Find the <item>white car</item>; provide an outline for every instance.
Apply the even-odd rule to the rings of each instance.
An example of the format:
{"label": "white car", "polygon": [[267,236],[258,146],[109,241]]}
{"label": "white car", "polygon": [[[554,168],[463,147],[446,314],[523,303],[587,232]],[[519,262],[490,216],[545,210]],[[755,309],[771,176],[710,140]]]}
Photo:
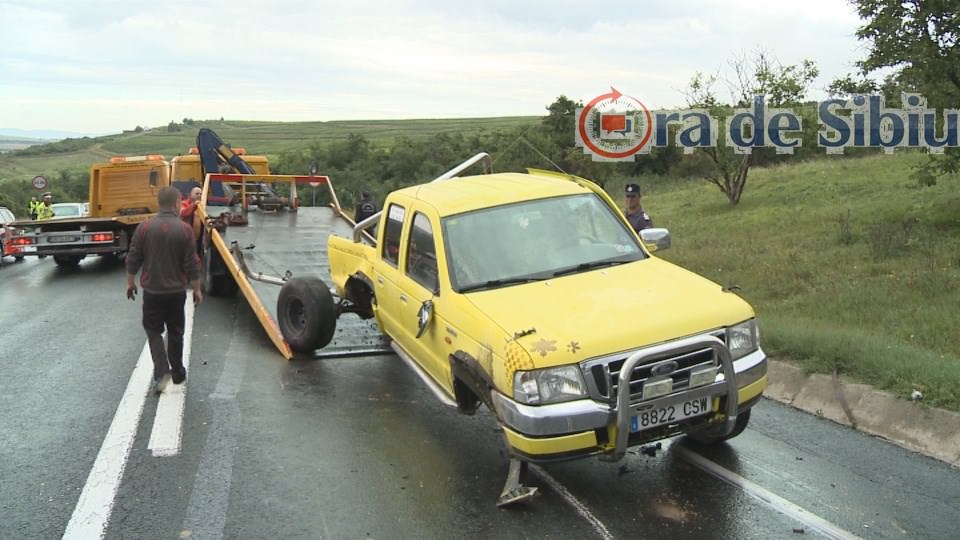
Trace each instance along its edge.
{"label": "white car", "polygon": [[65,202],[63,203],[55,203],[51,205],[51,209],[54,213],[54,219],[58,219],[82,217],[88,215],[88,203],[70,202]]}

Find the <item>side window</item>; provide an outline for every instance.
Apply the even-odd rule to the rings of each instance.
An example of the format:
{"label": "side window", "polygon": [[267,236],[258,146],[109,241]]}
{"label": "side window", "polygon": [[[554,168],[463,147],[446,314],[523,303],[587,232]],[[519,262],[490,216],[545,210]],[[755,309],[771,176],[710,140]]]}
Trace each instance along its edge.
{"label": "side window", "polygon": [[405,214],[405,209],[399,205],[391,204],[389,208],[387,221],[384,234],[384,239],[382,247],[382,258],[396,267],[398,265],[401,233]]}
{"label": "side window", "polygon": [[434,239],[431,225],[428,218],[423,213],[415,213],[407,247],[406,266],[406,273],[415,281],[431,291],[438,291],[438,267]]}

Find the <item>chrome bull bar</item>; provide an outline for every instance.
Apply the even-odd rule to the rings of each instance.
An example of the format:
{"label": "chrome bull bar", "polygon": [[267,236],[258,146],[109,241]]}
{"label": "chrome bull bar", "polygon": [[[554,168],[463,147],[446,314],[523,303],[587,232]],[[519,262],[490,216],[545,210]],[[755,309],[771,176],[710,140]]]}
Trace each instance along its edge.
{"label": "chrome bull bar", "polygon": [[[721,340],[712,336],[696,336],[650,347],[636,352],[626,359],[620,371],[618,379],[617,404],[615,413],[617,430],[616,445],[613,453],[605,456],[605,460],[620,461],[626,454],[632,416],[638,413],[641,407],[645,409],[675,402],[679,399],[690,399],[703,396],[718,397],[727,396],[725,412],[726,416],[724,434],[730,433],[734,429],[738,407],[738,387],[732,359],[728,349]],[[648,362],[651,358],[665,354],[683,353],[710,347],[720,361],[725,379],[665,396],[631,403],[630,381],[633,370],[639,365]]]}

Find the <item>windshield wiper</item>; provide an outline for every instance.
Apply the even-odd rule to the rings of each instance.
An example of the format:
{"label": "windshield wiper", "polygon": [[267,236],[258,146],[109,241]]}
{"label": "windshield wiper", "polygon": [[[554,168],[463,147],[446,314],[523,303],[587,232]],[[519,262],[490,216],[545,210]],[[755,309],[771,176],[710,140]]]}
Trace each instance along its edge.
{"label": "windshield wiper", "polygon": [[489,280],[482,283],[477,283],[460,288],[458,292],[463,293],[483,289],[502,287],[503,286],[544,280],[547,278],[541,277],[524,276],[522,277],[517,277]]}
{"label": "windshield wiper", "polygon": [[581,272],[602,267],[612,266],[622,264],[630,261],[618,260],[604,260],[600,261],[595,261],[582,263],[572,267],[566,268],[556,271],[552,274],[554,277]]}

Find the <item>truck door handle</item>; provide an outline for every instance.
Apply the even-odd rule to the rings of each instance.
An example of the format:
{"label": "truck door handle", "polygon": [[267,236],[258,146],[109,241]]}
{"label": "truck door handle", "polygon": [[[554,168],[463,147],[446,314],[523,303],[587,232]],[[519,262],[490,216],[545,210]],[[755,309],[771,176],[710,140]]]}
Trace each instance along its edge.
{"label": "truck door handle", "polygon": [[377,281],[379,285],[383,285],[384,283],[383,277],[379,276],[377,277]]}
{"label": "truck door handle", "polygon": [[400,301],[406,303],[408,299],[407,299],[406,295],[402,294],[399,297]]}

